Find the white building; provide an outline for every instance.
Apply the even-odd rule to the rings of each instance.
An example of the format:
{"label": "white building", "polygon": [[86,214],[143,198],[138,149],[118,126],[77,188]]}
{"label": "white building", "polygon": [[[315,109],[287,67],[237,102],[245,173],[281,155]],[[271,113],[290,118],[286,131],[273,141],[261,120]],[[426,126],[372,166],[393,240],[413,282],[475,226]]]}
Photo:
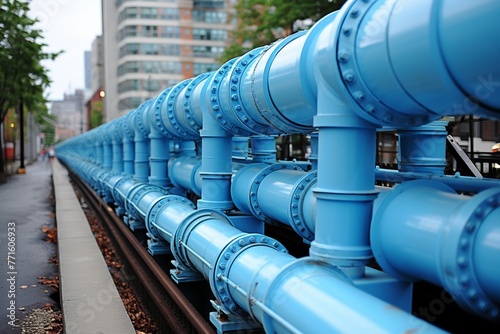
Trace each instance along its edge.
{"label": "white building", "polygon": [[145,0],[141,1],[118,0],[114,1],[103,1],[103,32],[105,84],[105,122],[123,115],[137,107],[144,101],[153,97],[163,90],[181,81],[219,68],[218,60],[225,48],[229,35],[236,25],[230,14],[233,10],[232,0],[209,0],[205,1],[187,0]]}
{"label": "white building", "polygon": [[84,115],[84,108],[85,94],[83,89],[75,89],[74,94],[68,93],[64,94],[63,100],[51,101],[50,114],[57,116],[57,123],[55,131],[55,141],[64,140],[80,134],[84,132],[86,128],[86,119]]}

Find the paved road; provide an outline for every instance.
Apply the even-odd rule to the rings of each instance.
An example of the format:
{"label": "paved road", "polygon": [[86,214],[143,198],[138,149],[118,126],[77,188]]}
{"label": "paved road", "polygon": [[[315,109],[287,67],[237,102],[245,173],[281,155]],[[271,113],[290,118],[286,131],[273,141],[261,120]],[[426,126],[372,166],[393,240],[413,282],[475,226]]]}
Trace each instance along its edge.
{"label": "paved road", "polygon": [[[43,307],[45,304],[58,305],[58,296],[50,296],[53,291],[49,286],[39,284],[39,277],[52,277],[57,274],[57,265],[49,263],[49,259],[56,254],[56,246],[46,241],[45,235],[42,231],[43,226],[55,227],[53,209],[50,198],[52,192],[51,161],[38,161],[26,167],[26,174],[14,175],[5,183],[0,185],[0,253],[2,260],[0,266],[0,333],[21,333],[20,328],[14,328],[11,324],[17,324],[27,315],[30,310]],[[15,318],[19,321],[8,323]]]}

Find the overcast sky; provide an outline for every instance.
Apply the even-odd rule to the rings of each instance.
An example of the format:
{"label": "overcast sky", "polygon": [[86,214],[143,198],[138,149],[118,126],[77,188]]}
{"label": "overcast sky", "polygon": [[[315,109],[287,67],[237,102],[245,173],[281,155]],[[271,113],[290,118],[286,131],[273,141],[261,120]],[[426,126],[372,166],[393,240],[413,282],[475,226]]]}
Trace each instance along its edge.
{"label": "overcast sky", "polygon": [[64,93],[73,93],[75,89],[84,88],[84,51],[90,51],[92,43],[96,36],[101,34],[101,0],[31,0],[31,17],[36,17],[40,21],[37,28],[42,29],[44,38],[43,42],[48,45],[44,50],[48,52],[65,51],[54,61],[48,62],[44,65],[49,69],[49,73],[52,83],[46,94],[49,100],[62,100]]}

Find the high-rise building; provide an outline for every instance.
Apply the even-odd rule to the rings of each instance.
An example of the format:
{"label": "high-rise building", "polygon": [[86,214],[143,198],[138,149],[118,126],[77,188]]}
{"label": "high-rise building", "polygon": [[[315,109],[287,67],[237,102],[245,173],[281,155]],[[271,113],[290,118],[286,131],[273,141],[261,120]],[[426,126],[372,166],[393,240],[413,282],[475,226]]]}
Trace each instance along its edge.
{"label": "high-rise building", "polygon": [[91,87],[91,51],[84,51],[84,73],[85,89],[90,91]]}
{"label": "high-rise building", "polygon": [[85,105],[86,109],[87,130],[94,128],[102,124],[102,121],[104,113],[104,102],[103,98],[105,97],[104,84],[104,59],[103,40],[102,36],[97,36],[92,43],[91,50],[91,76],[91,80],[90,95],[86,101]]}
{"label": "high-rise building", "polygon": [[105,121],[109,121],[124,114],[137,107],[144,101],[153,97],[163,90],[181,81],[203,73],[218,69],[220,65],[218,60],[224,51],[230,34],[234,30],[236,22],[231,16],[234,0],[208,0],[204,1],[188,0],[145,0],[141,1],[117,0],[115,1],[103,1],[103,22],[105,85]]}
{"label": "high-rise building", "polygon": [[91,51],[90,64],[91,72],[90,76],[91,80],[90,89],[93,94],[103,88],[104,84],[104,60],[103,39],[101,35],[99,35],[93,40],[91,47]]}

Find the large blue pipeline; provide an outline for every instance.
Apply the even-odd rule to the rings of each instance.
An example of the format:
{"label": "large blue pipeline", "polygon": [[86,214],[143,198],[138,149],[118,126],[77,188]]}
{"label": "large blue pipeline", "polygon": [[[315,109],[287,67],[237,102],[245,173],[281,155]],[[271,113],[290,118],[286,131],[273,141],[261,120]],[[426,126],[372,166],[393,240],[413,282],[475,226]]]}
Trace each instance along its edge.
{"label": "large blue pipeline", "polygon": [[[146,231],[151,255],[170,254],[174,260],[170,276],[178,283],[206,279],[216,299],[209,317],[218,332],[261,328],[267,333],[406,333],[446,331],[411,312],[413,284],[423,280],[446,290],[461,308],[491,324],[500,322],[500,181],[445,175],[446,123],[442,117],[470,114],[500,120],[500,43],[496,42],[500,29],[500,2],[495,0],[468,1],[464,0],[351,0],[307,30],[251,51],[222,65],[217,71],[180,82],[121,117],[57,146],[57,157],[101,195],[133,231]],[[308,163],[277,161],[275,140],[277,135],[310,134],[312,151]],[[398,172],[375,168],[376,132],[394,128],[399,135]],[[308,257],[293,257],[278,239],[265,234],[270,225],[293,230],[309,248]],[[377,178],[396,182],[392,188],[375,186]]]}

